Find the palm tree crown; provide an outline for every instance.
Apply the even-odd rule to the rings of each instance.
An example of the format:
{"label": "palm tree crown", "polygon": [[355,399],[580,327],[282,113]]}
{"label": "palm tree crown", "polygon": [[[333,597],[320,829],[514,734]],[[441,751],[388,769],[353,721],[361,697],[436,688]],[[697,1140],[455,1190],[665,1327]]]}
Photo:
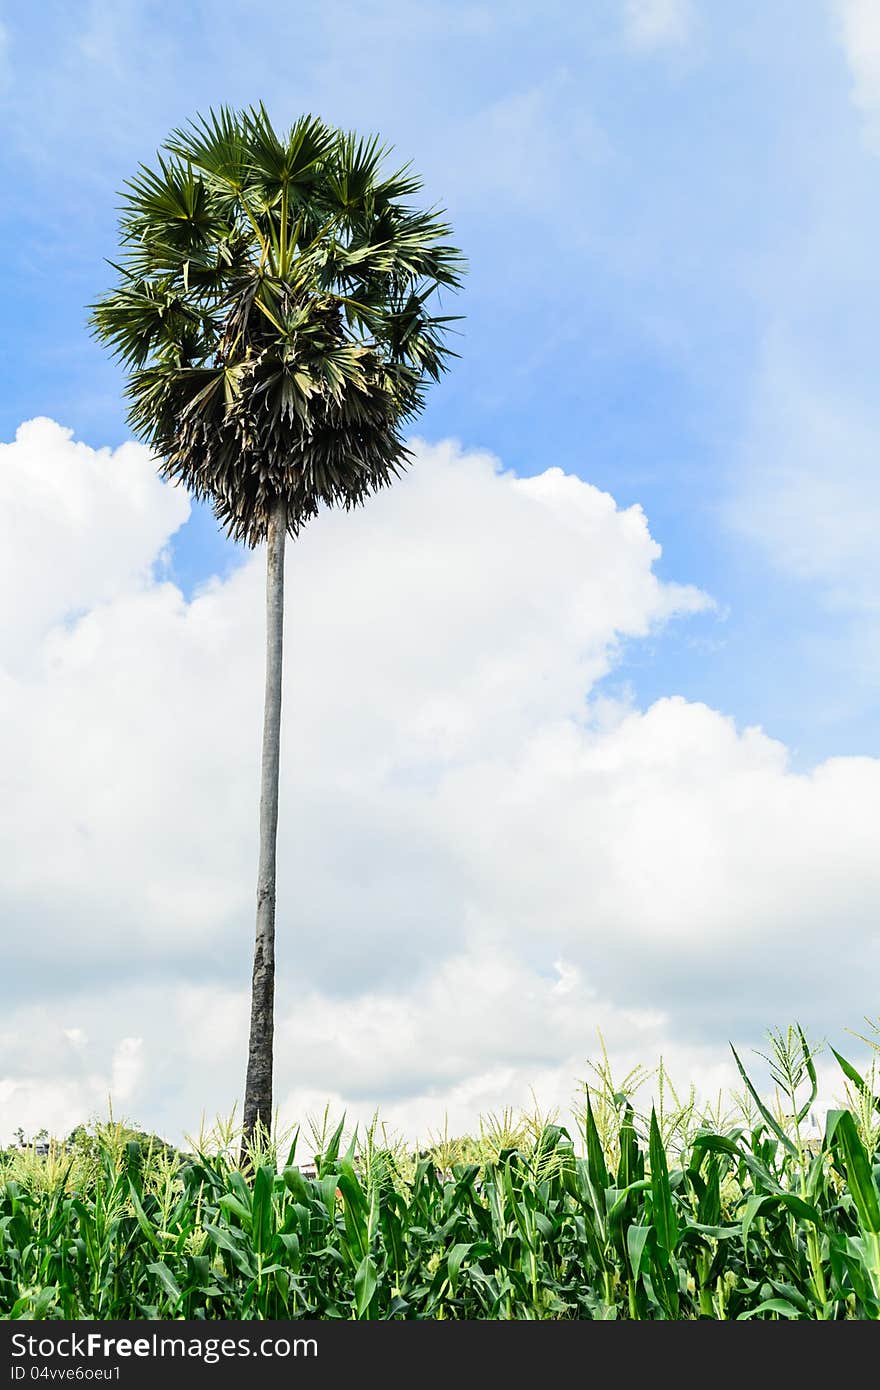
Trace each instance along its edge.
{"label": "palm tree crown", "polygon": [[266,539],[272,509],[284,502],[287,531],[293,535],[325,504],[352,507],[392,480],[409,459],[400,428],[421,409],[426,381],[440,377],[451,354],[444,341],[452,318],[432,312],[437,290],[459,286],[463,257],[446,240],[450,229],[438,211],[417,211],[406,202],[422,185],[407,169],[384,174],[386,151],[376,139],[358,139],[308,115],[279,137],[262,106],[239,113],[224,108],[172,134],[152,170],[144,166],[126,186],[120,224],[123,248],[116,286],[92,308],[92,327],[128,368],[129,422],[159,455],[162,472],[208,502],[229,535],[253,546]]}

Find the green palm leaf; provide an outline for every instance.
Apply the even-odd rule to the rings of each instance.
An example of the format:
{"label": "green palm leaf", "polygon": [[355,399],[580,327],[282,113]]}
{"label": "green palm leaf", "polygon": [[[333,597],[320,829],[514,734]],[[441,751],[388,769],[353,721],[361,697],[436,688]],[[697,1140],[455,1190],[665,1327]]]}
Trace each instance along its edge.
{"label": "green palm leaf", "polygon": [[459,286],[463,264],[441,213],[415,209],[406,202],[420,183],[408,169],[382,174],[388,151],[378,140],[341,132],[308,115],[283,134],[276,132],[263,105],[239,113],[223,106],[173,132],[153,167],[141,166],[124,190],[120,224],[122,252],[116,285],[92,307],[92,327],[126,367],[130,423],[158,454],[164,474],[210,502],[228,534],[253,546],[265,539],[274,504],[286,502],[288,532],[294,535],[323,505],[352,507],[394,479],[409,460],[401,429],[422,407],[426,384],[440,378],[453,354],[445,340],[454,318],[428,308],[437,292]]}

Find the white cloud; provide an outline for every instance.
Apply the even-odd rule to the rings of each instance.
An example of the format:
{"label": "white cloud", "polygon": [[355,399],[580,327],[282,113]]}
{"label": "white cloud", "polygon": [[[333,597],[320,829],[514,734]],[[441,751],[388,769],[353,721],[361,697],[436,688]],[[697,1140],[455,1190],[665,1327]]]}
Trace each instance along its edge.
{"label": "white cloud", "polygon": [[[386,1123],[413,1138],[443,1126],[446,1115],[453,1133],[474,1125],[478,1113],[530,1104],[533,1090],[544,1108],[566,1108],[599,1045],[597,1028],[623,1071],[662,1052],[675,1078],[696,1076],[707,1094],[734,1081],[733,1067],[712,1048],[695,1042],[683,1049],[670,1037],[669,1020],[661,1011],[616,1008],[590,988],[576,968],[562,962],[546,973],[534,971],[510,954],[479,948],[441,962],[431,977],[404,991],[367,990],[352,1000],[309,989],[281,1008],[276,1038],[278,1065],[277,1099],[283,1126],[321,1112],[326,1103],[355,1122],[367,1121],[378,1106]],[[0,1136],[21,1125],[28,1133],[45,1126],[61,1134],[90,1114],[106,1115],[109,1101],[116,1116],[134,1118],[174,1135],[198,1130],[202,1115],[228,1114],[237,1098],[246,1046],[247,1000],[244,990],[196,983],[158,987],[131,982],[111,995],[83,987],[74,1004],[98,1024],[96,1039],[67,1066],[44,1010],[32,1005],[14,1010],[9,1023],[29,1037],[8,1054],[19,1072],[15,1080],[0,1081]],[[139,1085],[121,1090],[118,1075],[134,1040],[116,1041],[134,1016],[147,1021],[148,1036],[136,1054]],[[104,1058],[114,1052],[109,1077]]]}
{"label": "white cloud", "polygon": [[880,140],[880,10],[874,0],[836,0],[835,7],[841,40],[852,75],[852,97],[857,107],[864,113],[869,134],[873,140]]}
{"label": "white cloud", "polygon": [[[314,845],[315,870],[329,875],[329,902],[309,909],[332,922],[338,906],[333,861],[345,840],[366,873],[369,857],[359,825],[371,795],[382,792],[386,834],[404,837],[409,809],[397,807],[400,796],[434,784],[447,765],[515,747],[536,722],[581,707],[587,688],[609,670],[617,633],[638,635],[673,612],[703,605],[697,591],[659,584],[650,567],[659,553],[638,507],[619,513],[608,496],[555,470],[528,481],[499,474],[492,458],[444,446],[427,450],[408,480],[357,517],[327,516],[290,549],[286,721],[293,818],[306,808],[308,786],[337,831]],[[91,607],[77,622],[52,628],[39,646],[40,661],[24,662],[34,643],[11,648],[11,664],[35,668],[29,679],[6,678],[3,691],[11,795],[0,810],[7,837],[6,888],[29,914],[63,923],[78,914],[80,935],[114,953],[201,949],[222,924],[239,920],[249,899],[262,676],[260,559],[245,564],[225,585],[215,581],[188,605],[172,583],[142,579],[147,550],[128,543],[124,565],[114,559],[125,525],[106,524],[91,500],[94,467],[111,465],[91,455],[83,479],[83,506],[65,511],[47,498],[47,511],[68,529],[58,542],[61,562],[82,549],[88,557],[69,578],[56,572],[57,606]],[[118,459],[115,490],[131,489],[131,514],[158,548],[157,513],[142,506],[144,451]],[[60,434],[45,439],[44,469],[66,476],[79,448]],[[31,440],[6,452],[7,489],[32,471]],[[15,526],[5,556],[12,573],[31,564],[29,533]],[[43,616],[49,603],[41,590],[21,606],[20,625],[33,635],[31,608]],[[291,847],[296,856],[317,832],[311,809]],[[45,872],[40,846],[48,837],[64,894]],[[177,523],[178,494],[166,488],[165,530]],[[139,868],[136,892],[124,872],[107,873],[107,862]],[[124,916],[126,935],[114,946],[110,925]],[[107,540],[107,576],[99,562]]]}
{"label": "white cloud", "polygon": [[116,450],[95,450],[72,440],[72,432],[47,419],[34,419],[20,426],[14,444],[0,444],[0,503],[6,535],[0,554],[0,624],[4,633],[4,665],[33,658],[39,640],[49,628],[67,618],[148,582],[152,566],[166,540],[189,517],[189,504],[185,493],[162,486],[146,448],[129,442]]}
{"label": "white cloud", "polygon": [[633,48],[647,50],[668,46],[677,46],[686,43],[692,34],[694,18],[691,0],[624,0],[623,14],[625,37]]}
{"label": "white cloud", "polygon": [[125,1104],[134,1097],[143,1073],[143,1039],[139,1037],[123,1037],[113,1055],[110,1082],[110,1094]]}
{"label": "white cloud", "polygon": [[[31,1005],[11,1011],[0,1034],[0,1056],[11,1058],[21,1049],[16,1076],[0,1076],[0,1143],[9,1141],[18,1128],[29,1138],[44,1129],[61,1138],[92,1117],[106,1118],[111,1107],[121,1119],[121,1109],[135,1092],[141,1073],[141,1039],[117,1037],[91,1071],[85,1037],[80,1029],[56,1029],[44,1008]],[[113,1023],[125,1025],[117,1013]]]}
{"label": "white cloud", "polygon": [[[707,605],[697,590],[659,582],[652,569],[660,553],[641,512],[554,468],[527,479],[504,472],[489,454],[420,444],[409,476],[356,515],[325,515],[290,548],[279,889],[278,1097],[288,1118],[329,1098],[363,1116],[374,1104],[408,1133],[442,1122],[443,1109],[461,1126],[480,1108],[527,1100],[531,1084],[545,1103],[565,1102],[601,1027],[620,1059],[664,1057],[711,1085],[730,1076],[723,1044],[795,1015],[818,1030],[870,1013],[880,881],[870,812],[880,796],[880,761],[835,759],[806,777],[792,774],[782,745],[701,705],[667,698],[643,712],[588,699],[625,641]],[[241,1084],[251,944],[262,660],[262,556],[188,600],[151,564],[185,516],[185,499],[154,480],[145,450],[95,454],[46,421],[0,453],[6,495],[28,497],[27,527],[0,508],[4,552],[12,574],[27,573],[0,683],[0,899],[7,997],[0,1027],[0,1135],[22,1126],[68,1128],[113,1093],[116,1108],[174,1135],[235,1101]],[[45,521],[59,560],[44,583],[29,552]]]}

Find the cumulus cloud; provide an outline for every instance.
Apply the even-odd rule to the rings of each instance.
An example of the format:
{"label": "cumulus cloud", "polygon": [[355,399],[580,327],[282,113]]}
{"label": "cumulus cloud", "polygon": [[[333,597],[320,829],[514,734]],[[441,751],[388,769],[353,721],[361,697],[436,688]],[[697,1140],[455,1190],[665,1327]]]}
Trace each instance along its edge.
{"label": "cumulus cloud", "polygon": [[[291,548],[288,586],[286,728],[292,854],[297,871],[312,861],[298,896],[308,923],[326,929],[337,920],[344,881],[356,873],[386,912],[405,918],[425,876],[444,878],[446,850],[434,840],[410,848],[401,867],[373,867],[378,841],[398,849],[406,843],[411,801],[425,813],[444,768],[514,748],[532,726],[563,708],[577,713],[590,686],[609,670],[619,637],[643,635],[653,623],[705,604],[696,590],[659,583],[651,570],[659,550],[638,507],[619,512],[610,497],[554,469],[532,480],[501,473],[491,456],[423,447],[419,464],[406,481],[356,517],[328,515]],[[212,582],[190,602],[161,574],[146,582],[137,545],[127,545],[124,565],[116,560],[108,556],[107,599],[45,634],[37,671],[5,683],[6,774],[15,790],[0,812],[7,830],[6,890],[27,920],[76,924],[79,944],[100,945],[105,962],[211,948],[219,930],[239,921],[250,898],[262,671],[262,565],[256,556],[224,583]],[[139,510],[147,451],[134,450],[116,461],[116,488],[131,487],[133,513]],[[60,433],[46,438],[45,469],[63,472],[80,447]],[[106,527],[98,517],[88,538],[77,514],[61,547],[103,550]],[[99,563],[60,588],[66,604],[101,591]],[[13,573],[30,559],[29,535],[12,530],[5,558]],[[31,468],[30,442],[6,454],[7,486]],[[45,874],[39,846],[48,840],[66,891]],[[177,493],[166,488],[168,532],[177,520]],[[42,944],[25,936],[18,949],[40,960]],[[137,881],[107,865],[138,867]],[[12,647],[12,667],[32,646]],[[142,520],[145,533],[157,523],[152,510]],[[39,739],[19,735],[39,726]]]}
{"label": "cumulus cloud", "polygon": [[[18,1128],[29,1138],[47,1127],[53,1135],[64,1137],[78,1125],[95,1116],[106,1117],[110,1108],[126,1107],[136,1090],[141,1072],[141,1039],[117,1035],[108,1052],[94,1060],[85,1049],[86,1037],[77,1029],[58,1029],[42,1007],[29,1005],[10,1011],[0,1032],[0,1055],[7,1065],[15,1063],[15,1075],[0,1075],[0,1142],[8,1142]],[[116,1013],[113,1024],[124,1030],[125,1022]]]}
{"label": "cumulus cloud", "polygon": [[40,640],[50,628],[70,617],[145,584],[165,542],[190,514],[185,493],[162,486],[146,448],[128,442],[115,450],[95,450],[72,439],[72,432],[43,417],[21,425],[12,444],[0,444],[0,511],[3,517],[4,544],[0,552],[0,622],[4,635],[4,665],[33,659]]}
{"label": "cumulus cloud", "polygon": [[[621,1060],[663,1056],[711,1086],[730,1078],[723,1043],[795,1014],[819,1030],[871,1011],[847,973],[854,957],[869,980],[880,882],[869,812],[880,794],[880,761],[839,758],[804,776],[790,772],[785,748],[757,729],[741,731],[715,710],[671,697],[642,712],[600,696],[625,644],[707,607],[705,594],[657,578],[658,548],[642,512],[555,468],[521,479],[480,451],[420,443],[411,474],[356,515],[325,514],[289,549],[280,844],[278,1094],[286,1119],[331,1099],[363,1116],[376,1104],[407,1133],[528,1098],[531,1085],[545,1103],[564,1103],[601,1030]],[[0,1135],[21,1124],[65,1129],[112,1094],[133,1117],[175,1135],[232,1104],[240,1091],[251,946],[262,662],[262,556],[254,555],[186,600],[161,557],[187,513],[185,498],[156,481],[146,450],[93,451],[50,422],[36,422],[0,454],[6,496],[28,498],[25,526],[0,509],[9,573],[26,575],[0,675],[0,908],[5,966],[0,1044]],[[30,569],[32,538],[51,534],[60,564]]]}
{"label": "cumulus cloud", "polygon": [[634,49],[650,50],[667,46],[676,46],[687,42],[692,33],[694,18],[691,0],[625,0],[623,12],[624,30],[627,41]]}

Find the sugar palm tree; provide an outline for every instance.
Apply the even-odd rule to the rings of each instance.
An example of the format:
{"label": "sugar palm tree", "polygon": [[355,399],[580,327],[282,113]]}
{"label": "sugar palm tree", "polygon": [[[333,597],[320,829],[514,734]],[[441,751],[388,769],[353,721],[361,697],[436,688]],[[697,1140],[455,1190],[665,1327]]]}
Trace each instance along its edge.
{"label": "sugar palm tree", "polygon": [[128,422],[155,451],[161,472],[210,504],[228,535],[252,548],[267,542],[267,657],[261,775],[260,842],[249,1050],[243,1120],[246,1139],[272,1121],[276,870],[285,543],[325,505],[351,508],[394,480],[410,460],[401,429],[421,410],[426,386],[447,368],[449,316],[433,312],[438,291],[458,287],[463,263],[441,213],[409,205],[422,184],[407,168],[386,173],[386,151],[376,139],[358,139],[307,115],[280,136],[262,108],[212,111],[169,136],[153,169],[142,165],[125,189],[120,221],[121,252],[115,286],[92,307],[92,329],[115,352],[127,371]]}

